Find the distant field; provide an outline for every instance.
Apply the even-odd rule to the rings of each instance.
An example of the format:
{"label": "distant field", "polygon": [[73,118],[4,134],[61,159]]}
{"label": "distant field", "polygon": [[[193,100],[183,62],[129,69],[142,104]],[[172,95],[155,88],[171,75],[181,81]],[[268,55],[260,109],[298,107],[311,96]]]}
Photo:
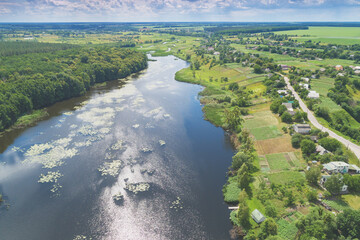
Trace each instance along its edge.
{"label": "distant field", "polygon": [[360,27],[309,27],[309,30],[298,30],[290,31],[274,32],[278,34],[299,35],[295,38],[299,41],[306,41],[311,40],[317,42],[327,43],[342,44],[360,44]]}

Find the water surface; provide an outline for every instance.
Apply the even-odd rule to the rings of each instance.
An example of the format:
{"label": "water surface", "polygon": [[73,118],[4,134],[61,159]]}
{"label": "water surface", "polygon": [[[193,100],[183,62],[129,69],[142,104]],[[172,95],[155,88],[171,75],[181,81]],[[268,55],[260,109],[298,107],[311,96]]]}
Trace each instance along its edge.
{"label": "water surface", "polygon": [[[228,209],[224,203],[221,190],[225,180],[225,173],[231,161],[233,150],[223,130],[204,120],[198,97],[200,86],[174,81],[175,72],[187,66],[186,62],[170,57],[157,57],[155,62],[149,62],[149,68],[143,72],[130,78],[126,82],[114,81],[93,90],[83,97],[71,99],[57,104],[49,108],[50,117],[34,127],[8,134],[0,139],[3,152],[0,156],[0,190],[6,197],[6,202],[10,204],[10,209],[0,209],[0,227],[1,239],[13,240],[22,239],[72,239],[83,237],[100,239],[229,239],[230,222]],[[135,193],[125,189],[126,184],[145,183],[144,187],[149,187],[148,191]],[[119,192],[124,195],[124,200],[116,204],[112,197]]]}

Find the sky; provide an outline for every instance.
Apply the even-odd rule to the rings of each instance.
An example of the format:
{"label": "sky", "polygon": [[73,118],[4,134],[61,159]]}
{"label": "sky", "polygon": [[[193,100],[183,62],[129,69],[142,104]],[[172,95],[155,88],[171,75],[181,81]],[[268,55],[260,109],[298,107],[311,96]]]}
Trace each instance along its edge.
{"label": "sky", "polygon": [[360,0],[0,0],[0,22],[177,22],[210,21],[249,22],[281,22],[330,21],[360,21]]}

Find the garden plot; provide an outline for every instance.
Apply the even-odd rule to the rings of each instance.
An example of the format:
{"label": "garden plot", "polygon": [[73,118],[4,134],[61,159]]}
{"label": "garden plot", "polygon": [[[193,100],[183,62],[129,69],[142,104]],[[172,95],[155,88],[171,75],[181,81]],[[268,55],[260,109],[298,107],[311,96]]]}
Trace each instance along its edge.
{"label": "garden plot", "polygon": [[291,144],[291,137],[288,135],[282,137],[269,139],[263,140],[257,140],[255,143],[255,147],[259,155],[263,155],[277,153],[286,152],[290,152],[295,151]]}
{"label": "garden plot", "polygon": [[290,165],[287,160],[284,153],[279,153],[275,154],[270,154],[266,155],[266,158],[271,170],[273,171],[277,171],[286,170],[290,169]]}

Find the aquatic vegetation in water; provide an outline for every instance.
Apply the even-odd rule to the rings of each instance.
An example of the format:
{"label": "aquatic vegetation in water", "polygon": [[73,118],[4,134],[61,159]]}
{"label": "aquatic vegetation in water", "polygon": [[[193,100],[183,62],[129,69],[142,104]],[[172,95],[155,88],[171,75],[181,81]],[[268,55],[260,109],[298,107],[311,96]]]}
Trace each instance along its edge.
{"label": "aquatic vegetation in water", "polygon": [[163,146],[167,143],[163,140],[159,140],[160,147],[161,146]]}
{"label": "aquatic vegetation in water", "polygon": [[176,200],[172,202],[170,207],[171,209],[175,209],[177,212],[179,209],[183,209],[183,204],[180,197],[176,197],[178,198]]}
{"label": "aquatic vegetation in water", "polygon": [[166,118],[170,118],[172,116],[169,114],[164,114],[163,117]]}
{"label": "aquatic vegetation in water", "polygon": [[83,235],[76,235],[73,240],[92,240],[92,238],[89,238]]}
{"label": "aquatic vegetation in water", "polygon": [[138,124],[134,124],[132,127],[135,129],[139,128],[140,125]]}
{"label": "aquatic vegetation in water", "polygon": [[39,155],[43,153],[44,153],[44,151],[51,149],[53,146],[47,143],[45,144],[36,144],[32,146],[28,149],[24,155],[27,156],[34,156]]}
{"label": "aquatic vegetation in water", "polygon": [[115,116],[115,111],[114,109],[109,107],[104,107],[106,108],[93,108],[88,111],[85,111],[80,114],[77,115],[77,118],[81,119],[83,122],[87,122],[94,126],[98,126],[107,127],[113,125],[113,119]]}
{"label": "aquatic vegetation in water", "polygon": [[132,102],[133,107],[139,106],[141,104],[145,102],[145,99],[143,97],[139,96],[133,101],[133,104]]}
{"label": "aquatic vegetation in water", "polygon": [[145,183],[126,183],[126,187],[123,189],[125,189],[135,194],[139,193],[140,192],[145,192],[149,190],[150,189],[150,185],[151,184],[143,182]]}
{"label": "aquatic vegetation in water", "polygon": [[72,129],[77,128],[77,125],[75,124],[71,124],[73,125],[70,125],[71,130]]}
{"label": "aquatic vegetation in water", "polygon": [[109,175],[115,177],[119,174],[121,166],[121,160],[115,160],[111,162],[106,162],[98,169],[101,173],[101,176],[104,176]]}
{"label": "aquatic vegetation in water", "polygon": [[111,149],[109,150],[125,150],[126,148],[124,141],[120,140],[119,140],[109,148]]}
{"label": "aquatic vegetation in water", "polygon": [[103,134],[108,134],[110,132],[110,128],[102,128],[98,131]]}
{"label": "aquatic vegetation in water", "polygon": [[67,112],[65,112],[62,114],[68,116],[73,115],[73,112],[69,112],[71,111]]}
{"label": "aquatic vegetation in water", "polygon": [[144,147],[140,149],[141,152],[146,153],[151,153],[153,150],[147,147]]}
{"label": "aquatic vegetation in water", "polygon": [[54,172],[50,171],[45,175],[43,174],[40,175],[40,179],[37,181],[40,183],[57,183],[58,179],[63,176],[59,171]]}
{"label": "aquatic vegetation in water", "polygon": [[83,135],[86,136],[92,136],[97,134],[99,132],[95,130],[89,125],[85,125],[83,126],[78,129],[78,133]]}
{"label": "aquatic vegetation in water", "polygon": [[[57,193],[62,187],[59,183],[55,183],[51,189],[49,190],[53,193]],[[58,194],[57,196],[59,196]]]}
{"label": "aquatic vegetation in water", "polygon": [[119,192],[114,195],[113,196],[113,200],[116,202],[120,202],[124,200],[124,196],[120,193],[122,192]]}

